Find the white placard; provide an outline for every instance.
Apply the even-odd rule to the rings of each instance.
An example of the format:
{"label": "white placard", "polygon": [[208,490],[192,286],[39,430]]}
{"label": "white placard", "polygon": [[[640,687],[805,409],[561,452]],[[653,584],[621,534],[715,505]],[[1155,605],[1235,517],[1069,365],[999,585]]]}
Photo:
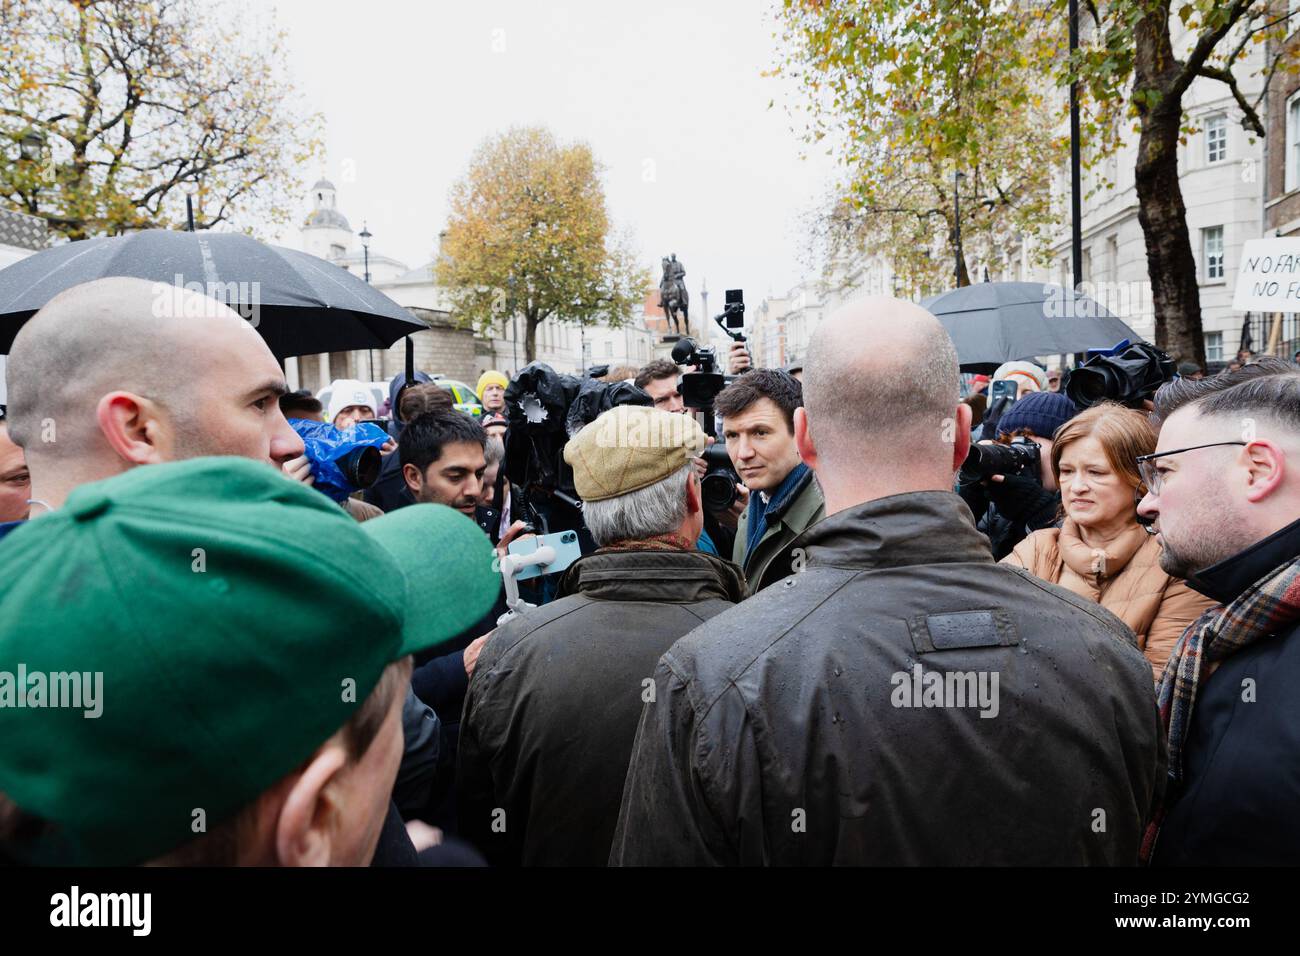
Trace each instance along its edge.
{"label": "white placard", "polygon": [[1243,245],[1232,308],[1239,311],[1276,312],[1300,312],[1300,238],[1287,237],[1250,240]]}

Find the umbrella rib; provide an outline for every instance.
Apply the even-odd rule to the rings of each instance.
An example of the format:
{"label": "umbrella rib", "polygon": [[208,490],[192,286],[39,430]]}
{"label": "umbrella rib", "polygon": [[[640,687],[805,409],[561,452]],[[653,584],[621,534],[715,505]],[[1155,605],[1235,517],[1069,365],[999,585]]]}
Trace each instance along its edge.
{"label": "umbrella rib", "polygon": [[60,260],[58,265],[53,267],[42,275],[27,287],[27,292],[38,286],[56,273],[67,267],[70,263],[74,262],[84,256],[95,252],[103,247],[103,243],[96,242],[92,248],[87,248],[72,255],[68,259]]}

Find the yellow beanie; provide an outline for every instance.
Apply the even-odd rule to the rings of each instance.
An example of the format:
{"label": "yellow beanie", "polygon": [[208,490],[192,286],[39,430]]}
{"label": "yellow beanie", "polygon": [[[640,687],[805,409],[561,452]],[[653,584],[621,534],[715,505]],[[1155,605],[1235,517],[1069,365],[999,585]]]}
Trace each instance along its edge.
{"label": "yellow beanie", "polygon": [[661,481],[678,471],[702,452],[706,444],[706,434],[691,415],[668,413],[648,406],[620,405],[608,410],[582,429],[565,445],[563,459],[573,468],[575,489],[584,501],[597,501],[624,495]]}
{"label": "yellow beanie", "polygon": [[501,372],[494,370],[487,370],[480,377],[477,382],[475,391],[479,399],[482,400],[485,388],[489,385],[495,384],[505,388],[509,386],[509,379]]}

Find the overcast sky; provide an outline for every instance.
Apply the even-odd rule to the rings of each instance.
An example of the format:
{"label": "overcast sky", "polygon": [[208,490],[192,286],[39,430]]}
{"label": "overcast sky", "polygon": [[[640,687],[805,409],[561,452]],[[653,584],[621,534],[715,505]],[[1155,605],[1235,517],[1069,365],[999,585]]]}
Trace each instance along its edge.
{"label": "overcast sky", "polygon": [[[660,257],[674,251],[686,266],[694,317],[701,282],[707,278],[711,312],[719,312],[724,288],[742,286],[751,305],[798,282],[806,271],[795,258],[804,242],[799,217],[824,190],[834,170],[832,159],[818,153],[804,160],[801,140],[783,106],[799,102],[788,83],[759,75],[777,61],[771,4],[762,0],[711,0],[691,3],[563,2],[445,2],[275,0],[279,24],[288,30],[292,78],[309,106],[325,115],[327,160],[322,172],[339,187],[339,208],[358,232],[364,219],[374,235],[372,250],[417,266],[430,259],[446,215],[448,193],[479,141],[512,125],[545,124],[562,140],[586,140],[606,167],[605,185],[614,223],[630,228],[656,281]],[[297,247],[294,229],[279,240]]]}

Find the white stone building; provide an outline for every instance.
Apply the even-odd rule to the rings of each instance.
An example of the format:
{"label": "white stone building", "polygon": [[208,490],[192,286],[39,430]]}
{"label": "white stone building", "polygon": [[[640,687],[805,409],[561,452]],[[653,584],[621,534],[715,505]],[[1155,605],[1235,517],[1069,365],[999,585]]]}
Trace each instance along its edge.
{"label": "white stone building", "polygon": [[[415,269],[370,247],[368,258],[370,283],[431,326],[428,331],[415,332],[416,368],[473,383],[484,370],[497,369],[511,375],[526,364],[523,317],[504,319],[492,335],[482,335],[457,326],[447,291],[437,284],[434,271],[437,253]],[[601,325],[584,329],[551,318],[538,327],[535,344],[536,359],[562,372],[575,373],[591,365],[645,364],[652,349],[651,333],[636,320],[620,330]],[[336,187],[323,178],[313,185],[310,196],[311,208],[300,229],[301,248],[359,276],[366,275],[367,253],[338,204]],[[390,349],[304,356],[285,363],[291,387],[321,388],[334,379],[348,377],[365,381],[388,379],[404,368],[404,345],[401,341]],[[472,338],[472,349],[459,340]],[[587,361],[582,360],[584,343],[587,350]]]}
{"label": "white stone building", "polygon": [[[51,243],[45,220],[39,217],[0,208],[0,269],[12,264],[45,248]],[[5,368],[6,356],[0,355],[0,405],[7,402],[6,372]]]}

